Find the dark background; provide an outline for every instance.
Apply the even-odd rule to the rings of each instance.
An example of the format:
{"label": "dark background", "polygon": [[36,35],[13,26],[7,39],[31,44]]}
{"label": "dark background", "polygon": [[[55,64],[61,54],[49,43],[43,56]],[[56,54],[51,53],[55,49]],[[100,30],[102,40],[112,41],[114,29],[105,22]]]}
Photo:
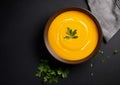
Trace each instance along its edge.
{"label": "dark background", "polygon": [[[81,7],[87,9],[88,9],[88,7],[85,0],[16,0],[10,1],[12,0],[4,2],[6,1],[0,3],[0,56],[0,85],[47,85],[42,83],[40,79],[35,78],[35,73],[38,65],[41,58],[46,58],[50,60],[51,62],[52,60],[51,65],[55,66],[55,65],[59,67],[59,66],[70,67],[70,74],[68,78],[66,79],[61,79],[59,83],[50,85],[120,85],[120,34],[120,30],[107,44],[103,41],[101,46],[101,50],[105,50],[103,55],[99,53],[98,53],[96,57],[94,57],[90,60],[82,64],[74,65],[75,66],[67,65],[63,64],[53,59],[52,58],[49,54],[44,46],[43,39],[43,32],[45,24],[51,15],[53,14],[60,9],[73,6],[74,7]],[[119,53],[115,55],[114,56],[113,52],[115,49],[119,49]],[[91,70],[90,66],[91,62],[94,66]],[[102,61],[104,58],[105,62],[103,64]],[[111,56],[108,59],[107,56]],[[91,73],[93,73],[93,76],[91,76]]]}

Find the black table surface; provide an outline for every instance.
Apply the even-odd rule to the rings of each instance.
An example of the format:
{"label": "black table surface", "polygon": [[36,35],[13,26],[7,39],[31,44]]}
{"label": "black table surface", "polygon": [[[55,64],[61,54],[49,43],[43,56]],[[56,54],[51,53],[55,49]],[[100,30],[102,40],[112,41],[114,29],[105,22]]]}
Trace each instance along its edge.
{"label": "black table surface", "polygon": [[[58,65],[67,66],[71,67],[70,72],[70,73],[67,79],[60,79],[59,83],[55,83],[50,85],[120,85],[120,35],[120,31],[107,43],[105,43],[103,39],[103,41],[100,49],[104,51],[104,54],[102,54],[98,53],[96,57],[94,57],[86,62],[85,63],[71,66],[72,65],[65,65],[53,59],[52,58],[47,51],[44,45],[43,40],[43,32],[45,24],[51,15],[55,13],[57,11],[63,8],[72,7],[79,7],[83,8],[88,9],[87,5],[86,0],[15,0],[11,1],[1,2],[0,9],[0,85],[42,85],[44,84],[40,81],[42,80],[35,77],[35,73],[40,60],[40,59],[45,57],[50,60],[51,60],[53,65]],[[113,54],[113,52],[116,48],[119,52],[118,54]],[[93,68],[90,67],[91,62],[93,64]],[[93,73],[93,76],[91,76],[91,73]]]}

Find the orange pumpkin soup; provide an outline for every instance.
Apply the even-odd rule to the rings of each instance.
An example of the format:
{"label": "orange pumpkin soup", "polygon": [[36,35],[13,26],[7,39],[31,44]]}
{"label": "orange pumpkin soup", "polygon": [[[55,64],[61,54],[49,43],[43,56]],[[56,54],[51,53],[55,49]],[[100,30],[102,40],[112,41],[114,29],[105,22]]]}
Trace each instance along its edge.
{"label": "orange pumpkin soup", "polygon": [[97,27],[93,20],[87,15],[86,14],[79,11],[67,11],[62,13],[55,18],[50,25],[48,32],[48,41],[51,48],[57,56],[58,55],[61,59],[73,61],[76,60],[80,60],[85,58],[91,54],[93,52],[97,45],[98,41],[98,32]]}

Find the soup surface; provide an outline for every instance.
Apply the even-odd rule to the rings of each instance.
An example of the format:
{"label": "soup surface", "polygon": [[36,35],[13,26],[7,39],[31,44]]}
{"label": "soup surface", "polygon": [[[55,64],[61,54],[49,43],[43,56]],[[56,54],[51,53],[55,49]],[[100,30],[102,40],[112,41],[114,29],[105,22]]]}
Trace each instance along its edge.
{"label": "soup surface", "polygon": [[67,11],[62,13],[55,18],[50,25],[48,32],[48,42],[50,46],[54,52],[55,54],[59,56],[59,58],[66,60],[74,61],[75,60],[79,60],[83,59],[87,57],[93,52],[96,47],[98,40],[98,32],[97,27],[93,20],[87,15],[86,14],[79,11]]}

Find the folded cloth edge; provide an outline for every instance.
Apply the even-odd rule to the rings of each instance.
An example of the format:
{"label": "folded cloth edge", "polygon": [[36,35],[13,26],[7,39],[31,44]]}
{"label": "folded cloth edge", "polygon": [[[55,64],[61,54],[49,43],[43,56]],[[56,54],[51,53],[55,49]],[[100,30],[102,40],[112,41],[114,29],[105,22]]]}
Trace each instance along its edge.
{"label": "folded cloth edge", "polygon": [[[109,30],[105,28],[106,26],[103,26],[106,23],[101,21],[103,21],[103,19],[100,19],[104,17],[99,16],[99,15],[97,15],[98,13],[96,13],[96,9],[93,8],[94,6],[93,6],[94,4],[93,3],[96,3],[98,0],[87,0],[90,11],[92,12],[93,15],[95,16],[99,23],[100,23],[102,30],[104,38],[105,38],[106,42],[108,42],[119,30],[120,29],[120,26],[119,29],[116,29],[116,28],[114,29],[114,27],[112,27],[112,30]],[[108,6],[109,4],[107,4]],[[113,0],[114,1],[114,0]],[[112,2],[112,1],[111,1]],[[114,2],[113,2],[114,3]],[[97,6],[97,5],[96,5]],[[97,16],[96,15],[97,15]],[[120,17],[120,16],[119,17]],[[103,24],[102,24],[103,23]]]}

